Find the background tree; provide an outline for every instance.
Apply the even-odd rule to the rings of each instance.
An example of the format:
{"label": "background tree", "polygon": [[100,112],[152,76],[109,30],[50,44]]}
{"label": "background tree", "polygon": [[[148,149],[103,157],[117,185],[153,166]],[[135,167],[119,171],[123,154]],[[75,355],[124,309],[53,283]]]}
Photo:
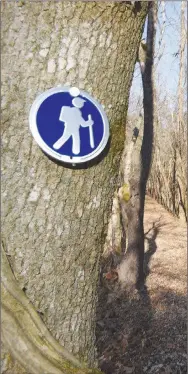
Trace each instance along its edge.
{"label": "background tree", "polygon": [[187,150],[186,141],[187,137],[186,118],[187,114],[186,105],[186,24],[185,16],[186,18],[186,2],[182,1],[181,3],[180,26],[176,23],[175,25],[176,29],[180,29],[179,34],[179,51],[175,54],[179,60],[179,73],[177,89],[177,95],[169,95],[163,84],[163,92],[158,88],[158,125],[156,128],[156,136],[157,140],[155,146],[153,165],[148,185],[148,192],[174,214],[187,220],[187,193],[186,170],[186,158]]}
{"label": "background tree", "polygon": [[[124,126],[128,103],[128,98],[139,44],[147,11],[147,2],[140,2],[139,7],[127,3],[74,2],[13,2],[2,3],[3,32],[2,55],[2,137],[3,147],[2,170],[3,224],[2,237],[3,245],[16,280],[38,312],[55,339],[92,367],[96,364],[95,339],[95,315],[99,266],[101,252],[104,242],[113,193],[116,185],[120,159],[124,143]],[[111,142],[108,154],[100,163],[85,169],[70,169],[55,164],[44,155],[33,140],[28,128],[28,116],[31,105],[37,94],[59,84],[76,86],[89,92],[104,105],[110,122]],[[24,351],[24,359],[18,348],[19,338],[16,342],[9,330],[12,319],[17,323],[22,321],[21,305],[10,304],[10,315],[7,311],[7,303],[10,297],[9,292],[4,290],[5,316],[3,320],[4,338],[6,335],[6,344],[14,357],[25,366],[28,372],[45,373],[42,361],[38,367],[34,365],[36,342]],[[74,369],[62,368],[55,358],[53,364],[55,373],[63,372],[68,373]],[[12,366],[10,370],[12,374],[22,370]],[[44,354],[44,341],[37,340]],[[8,287],[5,276],[4,288]],[[23,324],[22,333],[26,331]]]}
{"label": "background tree", "polygon": [[[158,31],[156,36],[154,65],[153,69],[154,77],[154,130],[153,153],[152,166],[147,186],[147,193],[153,197],[167,209],[178,217],[187,220],[187,192],[186,169],[187,141],[187,129],[186,125],[187,117],[187,111],[186,104],[187,100],[186,59],[187,52],[186,45],[186,36],[187,32],[186,23],[186,7],[187,3],[185,1],[172,3],[160,1],[159,6],[157,24]],[[142,107],[142,83],[138,71],[139,67],[137,63],[130,98],[129,114],[127,124],[127,129],[131,133],[138,120],[139,114]],[[143,131],[141,125],[141,130],[139,134],[139,138],[137,142],[138,148],[141,146]],[[136,88],[140,86],[140,92]]]}
{"label": "background tree", "polygon": [[143,86],[143,101],[144,121],[143,136],[138,165],[136,170],[127,175],[125,168],[123,177],[126,189],[128,184],[130,191],[130,197],[127,202],[123,197],[124,193],[122,193],[122,199],[127,217],[128,221],[128,244],[126,252],[122,261],[119,266],[118,271],[119,280],[125,285],[135,286],[139,288],[143,287],[144,281],[144,227],[143,223],[146,186],[149,175],[151,165],[153,141],[153,116],[154,118],[153,98],[154,94],[153,89],[153,66],[155,39],[156,28],[157,2],[149,2],[148,20],[147,29],[147,41],[141,41],[138,56],[141,71]]}

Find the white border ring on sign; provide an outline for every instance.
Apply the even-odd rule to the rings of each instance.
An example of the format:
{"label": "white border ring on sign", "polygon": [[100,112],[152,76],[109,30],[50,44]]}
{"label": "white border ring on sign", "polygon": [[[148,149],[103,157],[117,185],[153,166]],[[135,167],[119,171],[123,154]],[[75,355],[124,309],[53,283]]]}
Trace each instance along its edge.
{"label": "white border ring on sign", "polygon": [[91,160],[98,156],[104,149],[107,144],[109,137],[109,124],[108,119],[101,105],[92,97],[84,91],[80,90],[80,95],[91,101],[97,108],[101,115],[103,123],[104,129],[102,140],[98,146],[94,151],[89,154],[85,156],[76,157],[72,156],[62,155],[57,152],[49,147],[44,141],[40,135],[38,130],[37,123],[37,114],[40,107],[44,100],[50,96],[56,93],[63,92],[70,92],[71,88],[72,87],[66,86],[59,87],[59,86],[48,90],[41,94],[37,97],[32,105],[29,116],[29,120],[30,128],[32,134],[35,140],[42,150],[50,156],[55,159],[63,162],[75,164],[78,163],[83,163]]}

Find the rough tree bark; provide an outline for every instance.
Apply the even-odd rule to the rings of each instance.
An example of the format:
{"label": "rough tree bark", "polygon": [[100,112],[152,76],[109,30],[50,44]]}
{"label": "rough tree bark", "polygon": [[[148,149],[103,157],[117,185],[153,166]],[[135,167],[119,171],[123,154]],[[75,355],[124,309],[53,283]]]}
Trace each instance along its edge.
{"label": "rough tree bark", "polygon": [[[95,311],[97,299],[97,286],[100,256],[104,242],[112,198],[116,184],[120,158],[124,143],[124,126],[127,109],[129,91],[147,9],[147,2],[141,2],[139,9],[126,3],[74,2],[17,2],[2,2],[2,32],[3,36],[2,51],[2,141],[3,145],[2,172],[3,223],[2,238],[15,278],[44,321],[54,338],[90,366],[95,365]],[[91,168],[75,170],[56,165],[44,155],[33,140],[28,128],[28,116],[31,105],[37,94],[59,84],[76,86],[89,92],[104,105],[110,122],[111,140],[109,153],[101,162]],[[17,373],[13,366],[10,374]]]}
{"label": "rough tree bark", "polygon": [[[144,121],[144,128],[143,139],[140,154],[140,164],[137,175],[131,176],[128,182],[130,186],[131,196],[130,200],[126,203],[122,198],[122,204],[124,205],[128,221],[128,246],[124,257],[118,269],[118,273],[119,279],[123,286],[132,289],[131,287],[142,288],[144,283],[144,227],[143,223],[146,186],[149,174],[152,158],[153,136],[153,82],[152,78],[155,38],[155,22],[157,10],[157,2],[149,2],[147,36],[147,42],[142,41],[139,50],[138,59],[140,64],[143,86],[143,99]],[[124,183],[127,183],[126,175],[124,175]]]}

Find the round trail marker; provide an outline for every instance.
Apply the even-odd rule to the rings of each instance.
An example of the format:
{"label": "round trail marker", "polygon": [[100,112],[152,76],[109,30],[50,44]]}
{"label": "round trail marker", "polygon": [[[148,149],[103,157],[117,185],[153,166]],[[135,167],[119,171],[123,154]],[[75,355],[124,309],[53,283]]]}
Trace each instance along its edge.
{"label": "round trail marker", "polygon": [[56,160],[73,164],[83,163],[93,159],[99,155],[103,151],[107,144],[109,137],[109,123],[106,115],[102,107],[94,98],[84,91],[80,90],[76,87],[58,86],[47,91],[39,95],[34,102],[31,108],[29,118],[30,130],[35,140],[44,152]]}

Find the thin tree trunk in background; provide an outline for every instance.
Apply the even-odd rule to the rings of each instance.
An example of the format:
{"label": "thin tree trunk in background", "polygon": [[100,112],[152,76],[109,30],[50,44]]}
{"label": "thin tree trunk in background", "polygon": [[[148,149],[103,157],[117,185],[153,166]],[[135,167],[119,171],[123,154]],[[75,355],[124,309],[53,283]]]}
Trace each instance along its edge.
{"label": "thin tree trunk in background", "polygon": [[[178,21],[176,25],[178,30],[179,38],[179,51],[175,55],[179,60],[178,82],[176,98],[173,103],[173,110],[169,111],[167,102],[166,112],[163,121],[163,108],[165,108],[165,101],[162,109],[161,123],[166,119],[166,124],[165,129],[162,125],[159,132],[155,131],[155,135],[158,141],[154,145],[154,158],[152,170],[148,185],[151,196],[156,197],[155,191],[160,189],[161,185],[161,198],[157,192],[157,200],[163,204],[165,208],[169,210],[179,218],[187,221],[187,180],[186,176],[187,162],[187,146],[186,105],[186,42],[187,38],[186,19],[186,11],[187,1],[181,1],[178,6]],[[154,94],[154,111],[156,102]],[[155,130],[157,130],[156,127],[156,119],[155,121]],[[159,150],[156,151],[156,144]],[[154,117],[156,118],[156,110]],[[158,163],[159,165],[159,173],[158,170]]]}
{"label": "thin tree trunk in background", "polygon": [[143,283],[144,279],[143,267],[144,257],[144,228],[143,224],[144,212],[145,197],[146,191],[146,185],[148,180],[152,159],[153,137],[154,108],[153,93],[153,73],[154,53],[155,47],[156,25],[156,21],[158,6],[156,1],[149,3],[148,21],[147,34],[147,50],[145,66],[140,62],[142,76],[143,88],[143,93],[144,125],[144,129],[143,140],[141,150],[141,170],[139,191],[140,193],[140,205],[139,216],[141,228],[141,241],[142,239],[141,250],[139,256],[139,264],[138,285]]}
{"label": "thin tree trunk in background", "polygon": [[[185,17],[186,2],[182,0],[181,5],[181,23],[180,36],[179,59],[179,73],[178,90],[177,94],[178,98],[177,127],[175,131],[175,136],[173,140],[174,155],[174,161],[175,163],[174,168],[175,178],[173,186],[174,199],[174,203],[173,208],[175,214],[179,217],[183,215],[187,220],[186,209],[187,200],[186,197],[186,179],[183,172],[186,168],[185,162],[186,158],[183,153],[184,147],[184,143],[186,140],[186,126],[184,118],[184,91],[185,69],[185,56],[186,40],[187,36],[186,32]],[[184,187],[180,181],[181,176],[184,181]],[[180,174],[180,178],[178,177]]]}
{"label": "thin tree trunk in background", "polygon": [[139,59],[143,85],[143,89],[144,127],[144,131],[142,145],[140,155],[140,167],[137,175],[130,181],[131,197],[129,201],[125,203],[128,220],[128,247],[123,260],[120,265],[118,271],[119,281],[125,286],[135,286],[138,288],[142,288],[144,281],[144,271],[143,267],[144,263],[144,229],[143,222],[146,187],[150,169],[152,157],[153,137],[153,119],[154,115],[153,100],[153,76],[152,78],[154,53],[156,26],[157,2],[149,2],[148,22],[147,31],[147,43],[141,42],[139,53]]}
{"label": "thin tree trunk in background", "polygon": [[[45,2],[20,2],[12,1],[2,3],[3,26],[2,63],[2,114],[3,144],[2,173],[3,223],[2,238],[12,269],[19,284],[40,315],[55,339],[89,365],[94,366],[96,361],[95,338],[95,317],[100,256],[103,248],[112,201],[117,179],[121,154],[124,144],[125,131],[124,126],[128,104],[128,98],[137,54],[147,10],[147,2],[141,2],[138,12],[133,6],[125,3],[97,2]],[[76,86],[87,91],[105,106],[110,123],[111,141],[109,153],[101,162],[87,169],[72,170],[55,164],[44,155],[34,141],[28,129],[28,116],[31,105],[38,94],[58,84]],[[17,374],[17,369],[13,365],[5,369],[6,373]],[[11,341],[6,341],[7,345],[11,345]]]}
{"label": "thin tree trunk in background", "polygon": [[181,24],[180,41],[179,60],[180,58],[179,72],[178,93],[178,135],[181,136],[182,127],[183,123],[183,116],[184,96],[184,86],[183,82],[185,78],[185,57],[186,37],[185,17],[186,1],[183,0],[181,3]]}
{"label": "thin tree trunk in background", "polygon": [[176,211],[176,197],[177,193],[176,188],[176,177],[177,161],[176,148],[174,148],[173,161],[173,167],[172,184],[172,200],[173,212],[174,214],[178,213]]}

